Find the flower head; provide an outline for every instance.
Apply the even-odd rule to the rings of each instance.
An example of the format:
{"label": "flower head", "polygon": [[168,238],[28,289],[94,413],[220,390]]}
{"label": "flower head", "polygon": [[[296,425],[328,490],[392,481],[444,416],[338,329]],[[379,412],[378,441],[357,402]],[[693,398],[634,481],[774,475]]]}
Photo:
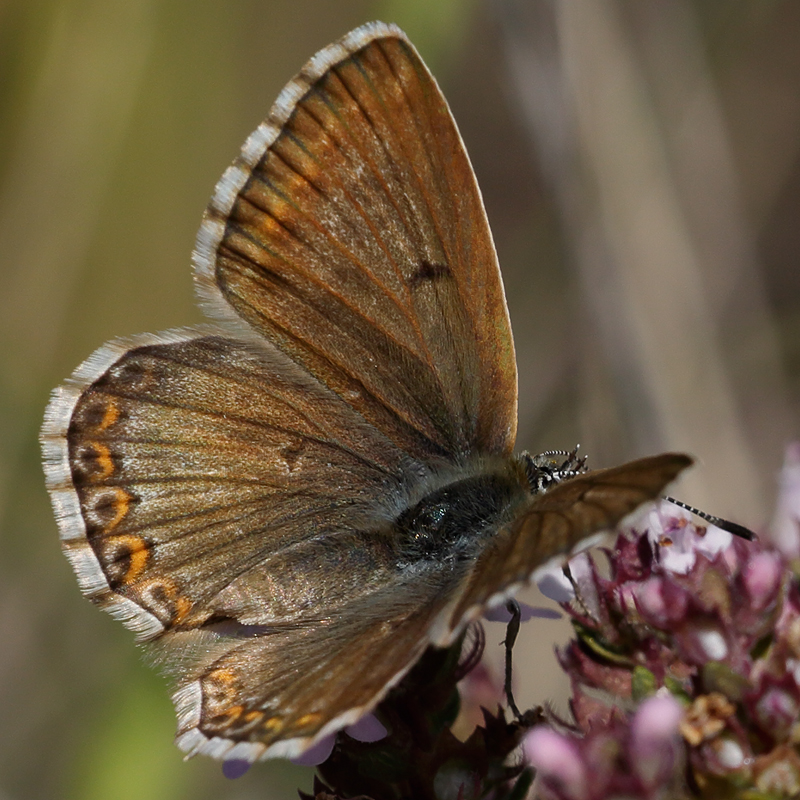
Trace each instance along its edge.
{"label": "flower head", "polygon": [[[595,560],[582,555],[573,584],[574,598],[562,604],[572,620],[577,637],[557,654],[571,681],[573,720],[553,720],[557,729],[532,731],[525,743],[526,755],[538,769],[542,798],[587,800],[619,794],[634,798],[738,796],[748,787],[776,798],[794,796],[800,786],[800,760],[796,748],[800,738],[800,596],[786,537],[779,548],[767,543],[742,541],[719,529],[695,524],[685,512],[663,502],[635,529],[624,531],[607,555],[608,569],[600,569]],[[783,486],[792,493],[798,487],[788,478]]]}

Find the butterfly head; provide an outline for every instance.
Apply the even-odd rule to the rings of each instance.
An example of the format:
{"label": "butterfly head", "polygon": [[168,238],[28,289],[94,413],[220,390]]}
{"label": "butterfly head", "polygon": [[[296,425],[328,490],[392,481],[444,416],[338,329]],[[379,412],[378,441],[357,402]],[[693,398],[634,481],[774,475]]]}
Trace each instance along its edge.
{"label": "butterfly head", "polygon": [[578,445],[572,451],[547,451],[534,456],[526,451],[520,454],[519,459],[524,467],[531,491],[535,494],[543,493],[556,484],[586,472],[586,456],[578,457]]}

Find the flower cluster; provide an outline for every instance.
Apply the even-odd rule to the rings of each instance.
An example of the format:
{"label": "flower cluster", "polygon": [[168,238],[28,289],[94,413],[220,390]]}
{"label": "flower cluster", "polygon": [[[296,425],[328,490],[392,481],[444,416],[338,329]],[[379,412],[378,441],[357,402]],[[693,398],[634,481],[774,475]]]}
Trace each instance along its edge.
{"label": "flower cluster", "polygon": [[372,741],[358,740],[350,735],[338,736],[330,756],[317,767],[319,777],[315,779],[312,794],[300,793],[302,800],[337,800],[354,797],[370,800],[394,800],[407,797],[443,800],[478,800],[490,794],[496,800],[523,800],[531,781],[531,770],[515,756],[524,735],[539,715],[523,715],[523,719],[507,722],[503,710],[498,707],[496,715],[484,710],[481,723],[462,742],[451,731],[461,704],[457,684],[478,665],[483,648],[483,637],[473,628],[466,640],[447,650],[429,648],[399,686],[395,687],[379,707],[378,714],[386,724],[384,737]]}
{"label": "flower cluster", "polygon": [[620,534],[603,571],[596,560],[584,554],[570,563],[574,599],[562,604],[572,621],[577,637],[557,655],[571,680],[573,721],[553,720],[553,726],[534,728],[524,743],[525,754],[538,771],[538,795],[549,800],[588,800],[617,796],[650,800],[663,797],[754,798],[787,798],[800,796],[800,591],[793,568],[800,548],[800,450],[789,452],[780,507],[783,512],[771,544],[739,540],[718,529],[694,524],[690,516],[665,502],[650,514],[643,527]]}

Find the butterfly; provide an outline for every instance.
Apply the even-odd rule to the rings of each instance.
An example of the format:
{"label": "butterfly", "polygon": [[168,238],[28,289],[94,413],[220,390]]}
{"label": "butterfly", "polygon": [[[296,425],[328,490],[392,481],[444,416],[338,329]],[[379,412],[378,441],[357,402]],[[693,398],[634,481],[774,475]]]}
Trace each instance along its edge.
{"label": "butterfly", "polygon": [[41,434],[45,471],[63,547],[84,594],[136,633],[168,662],[176,683],[177,745],[187,753],[247,761],[298,754],[371,711],[430,646],[447,647],[485,610],[505,603],[549,562],[654,498],[692,461],[688,456],[669,453],[590,473],[574,454],[515,455],[517,384],[514,348],[500,272],[479,189],[449,106],[416,50],[398,27],[377,22],[362,26],[315,55],[288,85],[219,182],[201,224],[194,255],[196,290],[214,324],[112,341],[98,350],[52,395]]}

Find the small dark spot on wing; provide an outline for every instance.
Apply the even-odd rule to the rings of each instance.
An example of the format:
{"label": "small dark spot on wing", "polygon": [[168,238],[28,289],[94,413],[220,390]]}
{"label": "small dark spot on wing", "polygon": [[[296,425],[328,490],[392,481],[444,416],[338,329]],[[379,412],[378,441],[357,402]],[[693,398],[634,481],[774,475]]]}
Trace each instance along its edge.
{"label": "small dark spot on wing", "polygon": [[432,282],[453,276],[448,265],[443,263],[434,263],[422,260],[417,270],[410,278],[408,282],[409,286],[414,290],[424,282]]}
{"label": "small dark spot on wing", "polygon": [[306,448],[306,444],[302,439],[298,439],[290,443],[280,449],[281,454],[285,460],[289,471],[292,472],[297,468],[299,461],[305,453]]}

